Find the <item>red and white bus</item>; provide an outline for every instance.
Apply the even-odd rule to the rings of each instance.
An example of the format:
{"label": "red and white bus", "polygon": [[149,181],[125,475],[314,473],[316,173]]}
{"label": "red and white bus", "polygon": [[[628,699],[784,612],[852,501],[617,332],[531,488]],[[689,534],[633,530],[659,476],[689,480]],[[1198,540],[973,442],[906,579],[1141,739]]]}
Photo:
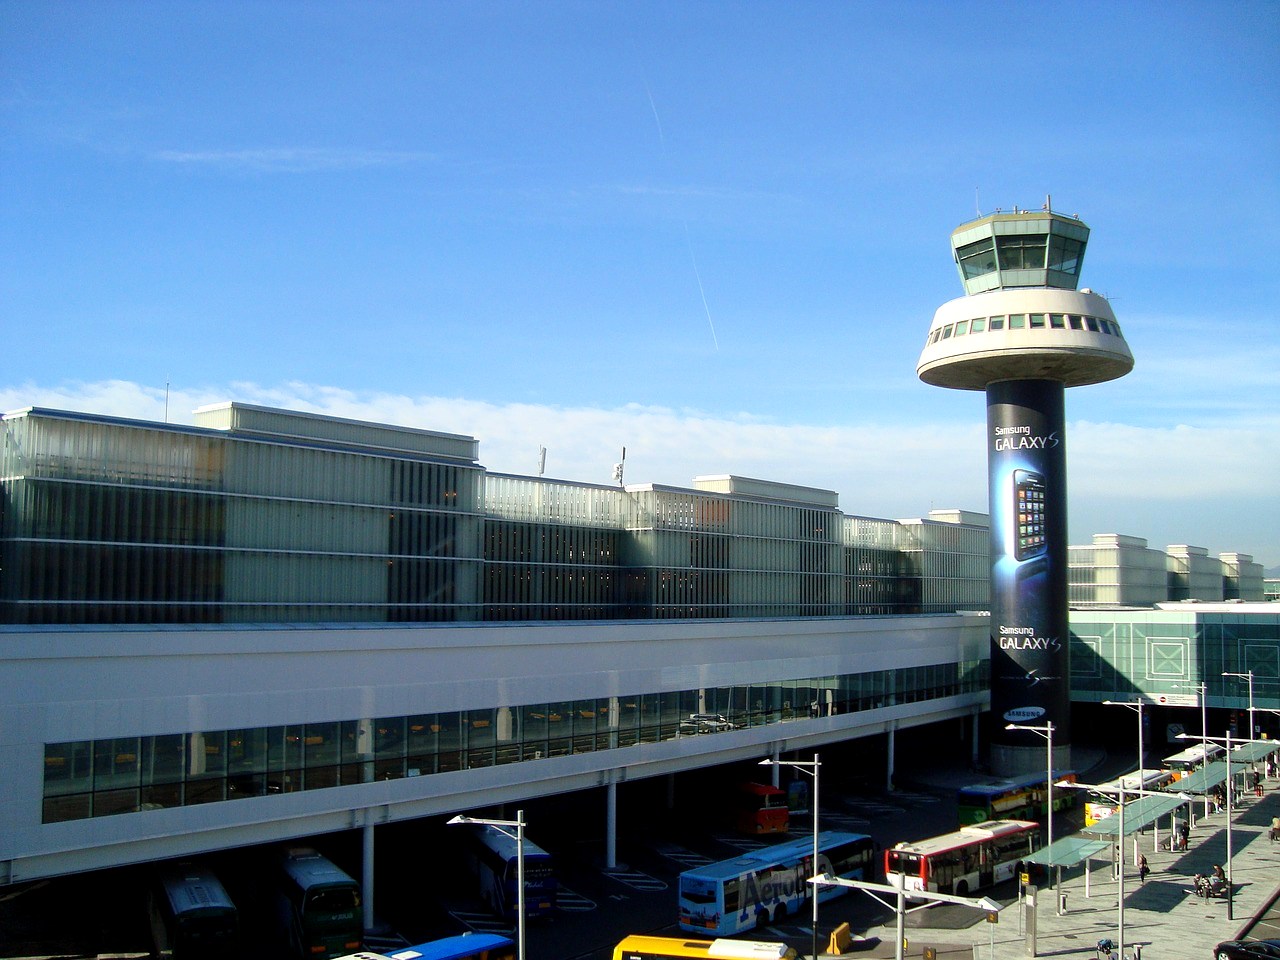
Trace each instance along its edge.
{"label": "red and white bus", "polygon": [[886,883],[896,886],[900,875],[906,891],[929,891],[963,896],[1014,877],[1018,864],[1041,847],[1040,826],[1036,822],[1015,820],[995,820],[964,827],[952,833],[911,843],[900,843],[885,852]]}
{"label": "red and white bus", "polygon": [[738,831],[753,835],[788,833],[790,812],[787,793],[781,789],[769,785],[752,782],[743,782],[736,787],[733,800],[734,806],[734,825]]}

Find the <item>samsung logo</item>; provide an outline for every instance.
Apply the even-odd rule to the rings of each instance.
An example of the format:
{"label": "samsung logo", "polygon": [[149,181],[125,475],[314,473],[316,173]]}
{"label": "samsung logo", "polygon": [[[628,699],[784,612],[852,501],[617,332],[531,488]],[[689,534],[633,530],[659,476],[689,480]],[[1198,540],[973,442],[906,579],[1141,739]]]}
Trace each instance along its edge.
{"label": "samsung logo", "polygon": [[1004,713],[1003,717],[1006,721],[1015,723],[1037,719],[1045,714],[1045,709],[1040,707],[1022,707],[1012,709]]}

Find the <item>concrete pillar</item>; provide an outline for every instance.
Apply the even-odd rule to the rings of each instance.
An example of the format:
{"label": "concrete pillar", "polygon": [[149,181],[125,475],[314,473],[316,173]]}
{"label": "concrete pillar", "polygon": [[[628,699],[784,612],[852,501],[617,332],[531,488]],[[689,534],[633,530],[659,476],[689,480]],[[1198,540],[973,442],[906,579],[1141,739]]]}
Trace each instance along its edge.
{"label": "concrete pillar", "polygon": [[616,846],[617,824],[617,785],[611,773],[610,779],[606,786],[606,860],[605,867],[606,871],[616,870],[617,866],[617,851]]}
{"label": "concrete pillar", "polygon": [[894,791],[895,753],[896,724],[890,724],[887,733],[887,758],[886,781],[886,790],[890,792]]}
{"label": "concrete pillar", "polygon": [[362,861],[362,882],[363,928],[367,933],[374,930],[374,903],[375,899],[374,866],[375,861],[374,826],[372,819],[372,811],[365,809],[364,814],[364,823],[362,829],[363,852]]}

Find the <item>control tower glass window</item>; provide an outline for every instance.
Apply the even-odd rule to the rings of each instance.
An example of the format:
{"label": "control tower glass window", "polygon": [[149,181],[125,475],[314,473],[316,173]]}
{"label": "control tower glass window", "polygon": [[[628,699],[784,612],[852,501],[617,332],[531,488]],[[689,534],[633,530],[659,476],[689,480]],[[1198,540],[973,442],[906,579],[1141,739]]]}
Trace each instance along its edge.
{"label": "control tower glass window", "polygon": [[1015,235],[998,237],[998,247],[1001,270],[1034,269],[1044,270],[1047,235]]}
{"label": "control tower glass window", "polygon": [[990,238],[985,238],[979,241],[958,248],[956,252],[957,258],[965,279],[971,279],[996,271],[995,252]]}
{"label": "control tower glass window", "polygon": [[1080,264],[1080,255],[1084,245],[1078,240],[1056,235],[1051,238],[1049,250],[1048,269],[1074,275],[1078,275]]}

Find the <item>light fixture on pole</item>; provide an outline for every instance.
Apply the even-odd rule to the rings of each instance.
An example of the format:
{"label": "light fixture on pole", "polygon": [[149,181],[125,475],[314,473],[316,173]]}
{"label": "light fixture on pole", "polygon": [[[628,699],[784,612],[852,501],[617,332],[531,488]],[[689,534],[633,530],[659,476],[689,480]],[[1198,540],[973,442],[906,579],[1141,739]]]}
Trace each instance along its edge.
{"label": "light fixture on pole", "polygon": [[[1202,745],[1202,752],[1201,763],[1202,767],[1209,763],[1207,725],[1207,685],[1204,681],[1193,684],[1189,683],[1177,684],[1185,688],[1190,687],[1197,691],[1201,711],[1202,727],[1201,737]],[[1207,789],[1204,794],[1204,817],[1209,816],[1209,795]]]}
{"label": "light fixture on pole", "polygon": [[1143,699],[1140,697],[1134,701],[1119,701],[1107,700],[1103,701],[1103,705],[1119,705],[1132,709],[1136,709],[1138,717],[1138,755],[1139,765],[1138,769],[1139,787],[1143,789],[1146,785],[1145,774],[1145,757],[1143,719]]}
{"label": "light fixture on pole", "polygon": [[[789,766],[813,777],[812,809],[813,813],[813,848],[812,875],[816,876],[823,872],[819,866],[819,772],[820,766],[819,755],[815,751],[812,761],[794,761],[767,759],[760,761],[759,766]],[[818,886],[811,886],[812,911],[812,959],[818,960],[818,937],[819,917]]]}
{"label": "light fixture on pole", "polygon": [[526,960],[525,941],[525,925],[526,921],[525,902],[524,826],[523,810],[518,810],[515,821],[478,818],[462,815],[457,815],[447,821],[447,825],[480,825],[494,828],[506,836],[515,840],[517,847],[517,937],[518,945],[517,960]]}
{"label": "light fixture on pole", "polygon": [[1244,673],[1232,672],[1223,672],[1222,677],[1233,677],[1247,680],[1248,684],[1248,693],[1249,731],[1246,739],[1252,739],[1255,735],[1256,728],[1253,689],[1253,681],[1254,675],[1252,669]]}

